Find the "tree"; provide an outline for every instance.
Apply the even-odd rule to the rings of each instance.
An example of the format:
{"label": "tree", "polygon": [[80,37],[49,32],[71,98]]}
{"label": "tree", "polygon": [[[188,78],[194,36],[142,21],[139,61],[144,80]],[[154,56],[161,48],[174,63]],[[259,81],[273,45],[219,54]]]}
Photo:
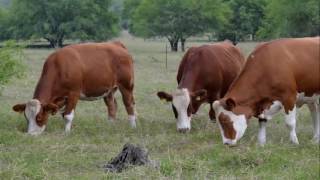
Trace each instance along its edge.
{"label": "tree", "polygon": [[265,14],[264,12],[266,4],[266,0],[229,0],[228,3],[233,12],[228,24],[220,28],[218,32],[218,39],[220,40],[229,39],[235,42],[236,41],[248,39],[247,38],[248,35],[252,35],[251,36],[254,41],[257,32],[262,23]]}
{"label": "tree", "polygon": [[8,39],[9,37],[9,32],[7,28],[9,26],[9,22],[10,22],[8,18],[9,17],[8,13],[9,12],[5,9],[0,8],[0,40]]}
{"label": "tree", "polygon": [[187,38],[191,36],[203,33],[211,27],[214,27],[219,24],[224,20],[227,6],[226,8],[221,0],[205,0],[201,1],[193,0],[142,0],[142,1],[133,13],[132,24],[132,30],[136,35],[144,37],[164,37],[168,39],[172,51],[178,51],[178,43],[180,39],[182,43],[182,49],[184,52],[184,44]]}
{"label": "tree", "polygon": [[266,17],[262,25],[259,30],[258,34],[261,39],[266,39],[284,37],[293,37],[314,36],[319,35],[320,25],[319,4],[319,0],[303,0],[305,1],[297,0],[270,0],[267,6],[266,11]]}
{"label": "tree", "polygon": [[116,35],[119,30],[117,17],[109,9],[111,0],[57,0],[53,1],[47,0],[13,0],[11,10],[10,8],[12,25],[11,27],[12,37],[16,39],[43,38],[49,42],[52,47],[62,46],[65,38],[79,39],[84,40],[106,40]]}
{"label": "tree", "polygon": [[129,29],[130,33],[134,34],[133,29],[132,17],[133,17],[135,11],[142,1],[143,0],[125,0],[123,3],[123,8],[121,18],[122,16],[122,27],[125,29]]}

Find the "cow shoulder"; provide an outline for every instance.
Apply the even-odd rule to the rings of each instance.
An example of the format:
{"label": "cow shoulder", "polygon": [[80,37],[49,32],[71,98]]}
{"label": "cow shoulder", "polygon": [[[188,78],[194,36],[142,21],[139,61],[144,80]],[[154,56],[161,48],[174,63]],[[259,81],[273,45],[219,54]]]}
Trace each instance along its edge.
{"label": "cow shoulder", "polygon": [[180,63],[178,70],[177,76],[177,80],[178,84],[179,84],[183,75],[183,73],[189,58],[190,58],[190,55],[194,52],[197,47],[192,47],[188,49],[188,50],[183,57]]}

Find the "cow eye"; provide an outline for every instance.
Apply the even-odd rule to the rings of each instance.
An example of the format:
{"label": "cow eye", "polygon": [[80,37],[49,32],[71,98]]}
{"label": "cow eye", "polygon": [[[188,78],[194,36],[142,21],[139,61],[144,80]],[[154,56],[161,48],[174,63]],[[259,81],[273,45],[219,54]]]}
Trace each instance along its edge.
{"label": "cow eye", "polygon": [[177,119],[178,118],[178,114],[176,109],[172,103],[172,107],[174,114],[175,118]]}

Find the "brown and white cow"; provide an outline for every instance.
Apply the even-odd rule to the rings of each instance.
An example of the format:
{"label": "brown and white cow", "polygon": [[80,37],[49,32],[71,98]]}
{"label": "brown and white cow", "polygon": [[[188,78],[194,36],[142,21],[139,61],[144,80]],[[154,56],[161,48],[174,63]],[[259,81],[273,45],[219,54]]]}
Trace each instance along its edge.
{"label": "brown and white cow", "polygon": [[303,104],[307,104],[311,112],[314,123],[314,140],[319,143],[320,115],[319,101],[320,87],[320,56],[319,58],[320,40],[319,36],[312,38],[282,39],[265,43],[256,48],[248,57],[245,65],[240,74],[230,87],[224,98],[214,102],[213,108],[215,109],[216,116],[221,131],[222,139],[224,144],[234,145],[243,135],[247,127],[247,121],[252,117],[258,117],[260,129],[258,136],[259,143],[263,145],[266,141],[266,122],[272,118],[279,110],[284,110],[285,114],[285,121],[290,131],[290,139],[293,143],[298,144],[298,139],[296,135],[296,108]]}
{"label": "brown and white cow", "polygon": [[107,106],[110,119],[115,119],[116,115],[117,105],[114,94],[119,87],[129,118],[130,124],[134,127],[136,126],[135,117],[133,90],[134,86],[134,78],[133,61],[131,56],[125,47],[121,42],[111,42],[109,43],[88,43],[68,46],[58,50],[50,55],[45,62],[42,72],[34,93],[33,99],[24,104],[18,104],[13,107],[13,111],[23,112],[28,122],[28,133],[35,135],[42,133],[46,126],[49,114],[54,115],[59,109],[66,122],[65,129],[66,133],[70,131],[76,105],[79,100],[94,100],[103,98]]}
{"label": "brown and white cow", "polygon": [[206,103],[210,103],[210,107],[209,116],[212,121],[215,117],[212,107],[212,103],[219,98],[223,97],[232,82],[239,73],[243,64],[245,59],[239,49],[230,42],[226,40],[225,42],[217,43],[210,45],[202,45],[204,46],[190,48],[184,56],[179,67],[177,76],[178,88],[171,94],[162,91],[157,93],[158,97],[172,103],[173,111],[177,120],[177,130],[180,132],[185,132],[191,130],[191,116],[197,112],[201,104]]}

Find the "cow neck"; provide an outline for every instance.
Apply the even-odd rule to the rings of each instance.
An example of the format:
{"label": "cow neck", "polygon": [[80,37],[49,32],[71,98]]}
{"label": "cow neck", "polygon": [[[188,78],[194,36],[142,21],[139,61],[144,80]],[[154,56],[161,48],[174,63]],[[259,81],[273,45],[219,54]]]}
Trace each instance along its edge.
{"label": "cow neck", "polygon": [[51,102],[52,101],[54,97],[53,96],[54,82],[54,78],[53,74],[47,71],[43,71],[43,72],[39,81],[36,87],[34,94],[34,99],[38,99],[42,104],[46,104]]}
{"label": "cow neck", "polygon": [[[256,106],[259,101],[261,101],[261,96],[262,98],[261,92],[258,92],[260,88],[265,89],[269,87],[265,87],[263,82],[259,82],[260,80],[261,79],[256,76],[252,76],[248,73],[249,74],[241,74],[231,86],[229,90],[225,96],[224,99],[232,98],[236,103],[236,105],[241,107],[242,108],[238,108],[236,114],[243,114],[247,117],[249,118],[256,114]],[[259,84],[259,89],[255,87],[256,84]]]}
{"label": "cow neck", "polygon": [[196,85],[195,77],[194,77],[191,75],[187,74],[183,76],[179,84],[178,85],[178,89],[188,89],[188,90],[190,94],[195,91]]}

